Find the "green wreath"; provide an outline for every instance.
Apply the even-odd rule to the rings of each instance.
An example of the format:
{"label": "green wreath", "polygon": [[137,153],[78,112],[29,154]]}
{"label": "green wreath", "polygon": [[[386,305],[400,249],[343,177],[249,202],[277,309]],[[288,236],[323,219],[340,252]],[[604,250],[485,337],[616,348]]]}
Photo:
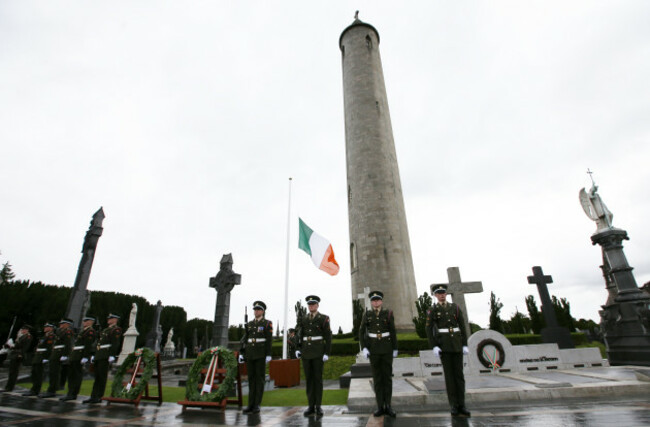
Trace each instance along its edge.
{"label": "green wreath", "polygon": [[[111,396],[117,398],[122,398],[130,400],[135,400],[140,394],[148,383],[152,376],[154,368],[156,365],[156,355],[154,351],[145,347],[137,350],[129,354],[122,364],[118,368],[114,376],[112,387]],[[144,363],[144,369],[139,381],[134,387],[127,391],[123,383],[123,377],[127,370],[134,367],[137,358],[141,356]]]}
{"label": "green wreath", "polygon": [[[203,352],[199,355],[189,371],[188,378],[186,384],[186,399],[189,401],[214,402],[219,402],[226,398],[229,392],[233,387],[238,368],[238,364],[232,351],[224,347],[217,346]],[[201,371],[205,366],[209,364],[215,352],[222,361],[226,372],[224,380],[215,392],[201,394],[198,388],[198,383]]]}

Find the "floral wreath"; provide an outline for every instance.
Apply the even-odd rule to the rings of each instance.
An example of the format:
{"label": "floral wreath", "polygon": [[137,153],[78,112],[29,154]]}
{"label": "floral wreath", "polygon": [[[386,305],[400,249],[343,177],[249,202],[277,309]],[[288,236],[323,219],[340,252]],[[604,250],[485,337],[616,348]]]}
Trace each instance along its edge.
{"label": "floral wreath", "polygon": [[[498,341],[491,339],[485,339],[478,344],[477,349],[477,356],[481,364],[485,367],[494,370],[502,368],[505,361],[505,352],[503,346]],[[493,346],[496,350],[490,355],[485,348],[489,345]]]}
{"label": "floral wreath", "polygon": [[[226,398],[228,393],[233,387],[238,368],[238,364],[232,351],[224,347],[217,346],[203,352],[199,355],[189,371],[188,378],[186,384],[186,399],[189,401],[214,402],[219,402]],[[226,370],[225,377],[217,390],[213,392],[201,394],[198,388],[198,383],[202,369],[211,362],[213,355],[220,357]]]}
{"label": "floral wreath", "polygon": [[[154,351],[145,347],[137,350],[129,354],[122,364],[118,368],[113,379],[111,396],[117,398],[122,398],[130,400],[135,400],[142,392],[153,375],[154,366],[156,366],[156,355]],[[132,368],[139,357],[142,357],[142,362],[144,362],[144,369],[139,382],[129,390],[123,385],[123,377],[127,370]]]}

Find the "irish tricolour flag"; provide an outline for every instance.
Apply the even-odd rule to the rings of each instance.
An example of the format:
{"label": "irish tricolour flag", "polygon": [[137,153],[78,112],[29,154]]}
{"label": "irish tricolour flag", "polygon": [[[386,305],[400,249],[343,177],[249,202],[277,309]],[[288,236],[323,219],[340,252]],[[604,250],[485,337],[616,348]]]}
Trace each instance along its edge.
{"label": "irish tricolour flag", "polygon": [[299,218],[299,248],[309,254],[314,264],[320,269],[333,276],[339,272],[339,266],[335,259],[333,250],[329,241],[316,233]]}

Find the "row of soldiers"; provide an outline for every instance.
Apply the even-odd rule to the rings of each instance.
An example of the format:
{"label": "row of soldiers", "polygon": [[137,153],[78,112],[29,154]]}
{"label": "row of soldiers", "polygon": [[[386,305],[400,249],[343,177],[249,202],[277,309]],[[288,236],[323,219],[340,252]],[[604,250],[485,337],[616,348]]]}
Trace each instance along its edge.
{"label": "row of soldiers", "polygon": [[[121,316],[109,314],[106,328],[99,333],[94,329],[96,319],[92,317],[84,317],[82,330],[75,335],[72,320],[62,318],[57,328],[51,322],[43,325],[43,335],[39,340],[33,356],[31,374],[32,387],[24,395],[45,398],[55,397],[61,381],[61,375],[64,365],[67,365],[68,379],[68,393],[59,399],[62,401],[75,400],[79,392],[83,377],[83,367],[89,363],[94,365],[95,380],[90,398],[83,401],[83,403],[100,403],[105,390],[110,364],[115,362],[120,350],[122,331],[117,324]],[[15,343],[9,342],[10,351],[9,356],[10,364],[9,379],[4,389],[5,393],[14,389],[20,367],[32,343],[31,326],[23,325],[19,330]],[[46,391],[41,393],[45,366],[49,366],[49,385]]]}

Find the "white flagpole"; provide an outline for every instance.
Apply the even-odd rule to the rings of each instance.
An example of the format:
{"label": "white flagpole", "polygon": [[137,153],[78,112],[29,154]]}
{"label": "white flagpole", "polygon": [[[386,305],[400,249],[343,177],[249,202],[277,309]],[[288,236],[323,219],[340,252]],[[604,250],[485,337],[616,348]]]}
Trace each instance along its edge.
{"label": "white flagpole", "polygon": [[286,259],[285,280],[285,287],[284,310],[284,321],[283,346],[282,359],[287,359],[287,338],[288,330],[287,326],[288,322],[288,299],[289,279],[290,239],[291,217],[291,184],[293,178],[289,177],[289,197],[288,208],[287,231]]}

